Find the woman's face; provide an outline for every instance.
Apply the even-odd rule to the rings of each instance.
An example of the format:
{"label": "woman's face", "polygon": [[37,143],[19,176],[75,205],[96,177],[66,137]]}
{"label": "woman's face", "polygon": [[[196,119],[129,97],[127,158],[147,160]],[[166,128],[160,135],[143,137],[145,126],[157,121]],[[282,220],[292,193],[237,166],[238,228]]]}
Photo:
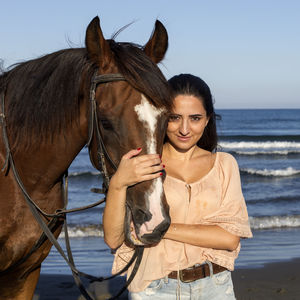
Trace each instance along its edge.
{"label": "woman's face", "polygon": [[203,104],[203,99],[190,95],[177,95],[173,101],[174,107],[170,115],[168,125],[167,132],[167,136],[170,142],[177,150],[181,152],[185,152],[192,148],[200,139],[209,120],[206,114]]}

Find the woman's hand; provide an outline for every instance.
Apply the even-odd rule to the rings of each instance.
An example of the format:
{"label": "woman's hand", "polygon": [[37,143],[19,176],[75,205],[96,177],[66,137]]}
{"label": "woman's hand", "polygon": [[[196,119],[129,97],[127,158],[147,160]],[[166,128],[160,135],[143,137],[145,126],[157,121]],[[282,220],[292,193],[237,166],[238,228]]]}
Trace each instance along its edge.
{"label": "woman's hand", "polygon": [[119,189],[125,189],[129,186],[136,184],[143,181],[150,180],[160,177],[162,175],[161,171],[162,171],[164,167],[158,154],[150,154],[138,156],[142,149],[140,148],[138,149],[132,150],[125,154],[122,158],[118,168],[112,179],[113,184],[114,188]]}

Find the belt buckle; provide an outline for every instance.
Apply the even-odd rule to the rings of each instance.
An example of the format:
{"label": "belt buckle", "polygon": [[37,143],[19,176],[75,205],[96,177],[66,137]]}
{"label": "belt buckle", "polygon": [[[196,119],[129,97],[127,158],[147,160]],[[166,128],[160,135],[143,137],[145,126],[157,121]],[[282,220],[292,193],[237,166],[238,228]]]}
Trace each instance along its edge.
{"label": "belt buckle", "polygon": [[186,280],[183,279],[183,272],[182,271],[184,270],[180,270],[178,271],[179,273],[179,278],[181,281],[181,282],[185,283],[189,283],[194,281],[194,279]]}

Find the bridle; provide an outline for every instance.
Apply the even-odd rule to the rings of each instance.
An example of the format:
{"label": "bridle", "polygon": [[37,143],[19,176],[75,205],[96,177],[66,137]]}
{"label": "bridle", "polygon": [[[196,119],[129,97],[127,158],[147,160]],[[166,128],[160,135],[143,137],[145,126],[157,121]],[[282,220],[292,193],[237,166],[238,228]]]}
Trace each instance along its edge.
{"label": "bridle", "polygon": [[[82,207],[71,209],[66,209],[68,202],[68,179],[66,171],[64,178],[64,208],[56,210],[53,214],[46,213],[34,202],[27,192],[15,166],[7,135],[4,92],[0,93],[0,124],[2,127],[2,134],[6,153],[6,157],[4,165],[1,171],[6,174],[11,166],[16,181],[19,186],[26,201],[35,219],[43,231],[42,235],[28,253],[27,255],[4,271],[0,272],[0,275],[4,275],[23,263],[48,239],[52,243],[71,269],[76,284],[83,295],[88,300],[93,300],[93,298],[85,288],[79,277],[84,277],[92,281],[102,281],[111,279],[123,273],[136,261],[131,274],[123,288],[114,296],[110,300],[118,298],[126,289],[133,279],[136,273],[142,258],[144,246],[136,246],[135,251],[131,259],[128,263],[120,272],[108,277],[96,277],[80,271],[76,268],[71,250],[67,226],[66,214],[81,211],[102,204],[106,198],[100,200],[95,203]],[[97,148],[97,159],[100,167],[100,171],[103,179],[103,184],[102,189],[97,188],[91,189],[94,192],[106,194],[109,186],[110,177],[107,171],[105,160],[108,160],[113,169],[118,170],[116,165],[108,153],[102,138],[100,127],[102,127],[98,120],[96,97],[96,90],[98,85],[102,83],[106,83],[118,81],[126,81],[125,77],[120,73],[98,75],[97,72],[92,77],[90,89],[90,113],[88,131],[88,138],[87,145],[89,148],[94,137],[96,138]],[[58,229],[57,222],[63,220],[64,226],[67,256],[56,239],[52,232]],[[47,225],[42,217],[48,219],[53,218]]]}
{"label": "bridle", "polygon": [[97,157],[100,168],[100,171],[103,178],[103,190],[95,190],[102,193],[102,192],[106,193],[108,189],[110,178],[108,174],[105,162],[106,158],[108,161],[115,171],[118,169],[116,165],[109,155],[102,138],[100,130],[102,126],[101,122],[99,123],[98,119],[96,97],[96,90],[98,85],[102,83],[106,83],[118,81],[126,81],[125,77],[119,73],[113,74],[106,74],[98,75],[95,73],[92,78],[91,82],[90,93],[90,107],[89,130],[89,135],[88,139],[87,146],[90,147],[94,134],[95,134],[97,145]]}

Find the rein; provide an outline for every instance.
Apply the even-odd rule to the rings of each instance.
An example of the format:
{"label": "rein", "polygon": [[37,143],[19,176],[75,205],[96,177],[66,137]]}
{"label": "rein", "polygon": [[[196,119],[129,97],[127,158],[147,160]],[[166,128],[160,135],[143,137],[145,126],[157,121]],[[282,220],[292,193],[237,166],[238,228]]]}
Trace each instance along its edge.
{"label": "rein", "polygon": [[[106,199],[102,199],[92,204],[72,209],[66,209],[68,202],[68,176],[66,171],[64,178],[64,191],[63,195],[64,205],[63,209],[58,209],[52,214],[44,212],[32,199],[27,192],[17,171],[10,148],[9,142],[7,134],[5,111],[4,92],[0,95],[1,99],[0,108],[0,125],[2,125],[2,133],[6,154],[5,162],[1,171],[7,173],[11,166],[16,181],[19,186],[28,205],[33,215],[43,232],[39,239],[25,257],[4,271],[0,272],[0,275],[4,275],[27,260],[48,238],[69,266],[72,272],[76,284],[84,297],[88,300],[93,300],[93,298],[81,282],[80,277],[84,277],[88,279],[92,282],[109,280],[123,273],[136,261],[131,274],[123,288],[116,295],[108,300],[117,299],[126,289],[133,279],[137,271],[143,255],[144,246],[136,246],[135,251],[131,259],[123,269],[114,275],[107,277],[96,277],[80,271],[76,268],[71,250],[67,226],[66,214],[81,211],[94,207],[103,203]],[[98,75],[95,73],[92,78],[90,90],[90,111],[89,126],[87,146],[90,146],[94,135],[97,143],[97,157],[103,181],[102,189],[95,188],[91,191],[99,193],[106,194],[108,190],[110,180],[105,163],[106,158],[111,165],[116,171],[117,167],[109,155],[104,144],[100,131],[97,113],[97,105],[95,97],[97,85],[103,83],[126,80],[122,74],[108,74]],[[57,221],[63,221],[64,226],[66,247],[67,251],[67,257],[66,255],[52,232],[57,228]],[[42,219],[41,215],[47,219],[53,218],[48,224]]]}

